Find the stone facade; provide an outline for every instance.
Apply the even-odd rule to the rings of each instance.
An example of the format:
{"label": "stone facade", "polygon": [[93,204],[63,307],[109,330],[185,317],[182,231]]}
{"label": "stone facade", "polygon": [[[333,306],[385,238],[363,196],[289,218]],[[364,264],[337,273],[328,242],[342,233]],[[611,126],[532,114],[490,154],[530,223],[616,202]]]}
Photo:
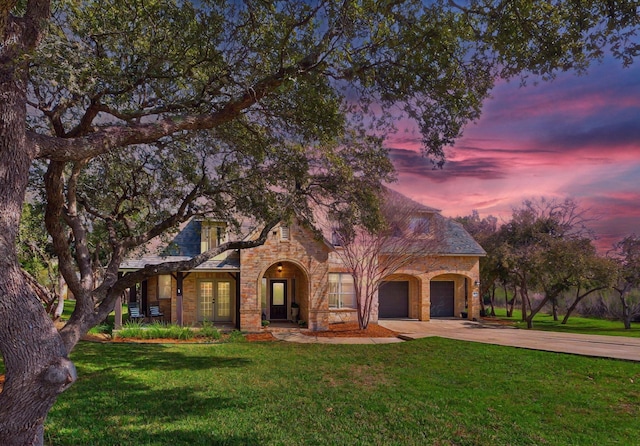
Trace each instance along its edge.
{"label": "stone facade", "polygon": [[[180,312],[177,285],[175,275],[172,279],[171,299],[159,299],[157,278],[150,278],[147,283],[148,302],[159,303],[167,321],[178,323],[180,313],[183,325],[197,325],[208,318],[199,307],[200,283],[211,282],[215,286],[220,282],[230,282],[231,306],[228,322],[244,331],[260,331],[263,320],[303,320],[311,330],[325,330],[332,323],[357,321],[356,308],[329,308],[329,273],[348,273],[330,244],[299,222],[295,221],[286,226],[281,225],[272,229],[264,245],[240,252],[239,266],[234,270],[216,272],[214,268],[183,273],[182,307]],[[438,281],[453,282],[453,316],[458,317],[464,315],[470,319],[478,318],[480,309],[478,292],[479,270],[479,254],[426,256],[390,276],[385,281],[402,281],[408,283],[408,317],[425,321],[431,318],[431,283]],[[370,321],[376,323],[379,318],[378,300],[376,295]],[[274,305],[274,289],[284,294],[283,305]],[[299,314],[295,317],[292,305],[293,301],[299,306]]]}
{"label": "stone facade", "polygon": [[240,263],[240,273],[241,329],[251,331],[258,330],[261,326],[261,319],[271,319],[270,311],[271,283],[275,281],[285,281],[287,289],[287,315],[291,316],[291,302],[295,301],[299,306],[299,318],[307,323],[309,328],[313,330],[327,329],[329,323],[327,293],[328,255],[331,248],[321,240],[317,239],[314,233],[297,222],[293,222],[287,227],[278,226],[273,229],[264,245],[241,252]]}

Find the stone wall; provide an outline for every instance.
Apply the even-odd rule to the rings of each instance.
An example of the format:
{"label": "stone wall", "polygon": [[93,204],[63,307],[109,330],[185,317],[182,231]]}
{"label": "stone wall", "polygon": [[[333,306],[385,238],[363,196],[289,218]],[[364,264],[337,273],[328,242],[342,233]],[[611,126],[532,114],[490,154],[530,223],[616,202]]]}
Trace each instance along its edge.
{"label": "stone wall", "polygon": [[[260,329],[262,309],[260,295],[262,277],[284,279],[291,285],[291,280],[295,279],[296,286],[295,290],[296,300],[300,306],[300,319],[306,321],[311,329],[327,329],[329,321],[328,314],[323,314],[328,311],[327,290],[328,255],[330,248],[321,240],[316,239],[312,232],[297,222],[289,224],[289,238],[284,240],[279,226],[273,229],[264,245],[254,248],[241,251],[241,286],[240,290],[241,308],[241,330],[256,331]],[[282,272],[277,271],[278,262],[283,264]]]}
{"label": "stone wall", "polygon": [[[187,326],[192,325],[197,325],[200,323],[198,313],[198,282],[201,280],[227,280],[231,281],[231,301],[232,305],[231,310],[232,318],[231,322],[235,324],[235,285],[235,279],[225,272],[205,272],[193,271],[189,273],[185,273],[185,277],[183,281],[183,302],[182,307],[183,321],[183,325]],[[175,297],[177,294],[177,282],[172,278],[172,296],[174,296],[171,300],[169,312],[164,312],[165,300],[160,300],[161,308],[165,314],[165,319],[169,320],[174,323],[177,323],[177,308],[176,310],[177,301]]]}

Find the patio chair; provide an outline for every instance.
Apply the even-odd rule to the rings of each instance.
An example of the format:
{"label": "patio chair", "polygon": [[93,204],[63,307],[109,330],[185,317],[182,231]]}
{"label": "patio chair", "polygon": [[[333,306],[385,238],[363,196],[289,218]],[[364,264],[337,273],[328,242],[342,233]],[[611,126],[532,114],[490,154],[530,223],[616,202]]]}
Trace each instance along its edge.
{"label": "patio chair", "polygon": [[156,317],[157,318],[163,319],[164,315],[161,311],[159,305],[151,305],[149,308],[150,317],[153,321]]}
{"label": "patio chair", "polygon": [[129,318],[133,320],[144,320],[145,316],[140,310],[137,303],[130,303],[129,302],[128,307]]}

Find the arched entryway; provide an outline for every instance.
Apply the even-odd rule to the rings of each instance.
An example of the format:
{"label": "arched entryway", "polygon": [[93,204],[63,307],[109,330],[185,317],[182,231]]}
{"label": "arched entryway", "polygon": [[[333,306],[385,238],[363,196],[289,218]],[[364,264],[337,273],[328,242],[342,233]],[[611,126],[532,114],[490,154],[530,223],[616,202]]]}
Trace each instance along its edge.
{"label": "arched entryway", "polygon": [[260,287],[261,319],[273,322],[283,322],[287,321],[298,322],[299,320],[308,321],[309,307],[309,285],[308,276],[304,268],[296,262],[288,260],[284,260],[272,263],[262,276]]}

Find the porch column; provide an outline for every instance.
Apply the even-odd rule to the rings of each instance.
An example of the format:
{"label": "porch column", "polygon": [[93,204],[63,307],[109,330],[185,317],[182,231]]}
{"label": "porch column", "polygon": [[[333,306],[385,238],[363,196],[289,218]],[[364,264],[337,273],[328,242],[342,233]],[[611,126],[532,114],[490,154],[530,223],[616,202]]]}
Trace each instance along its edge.
{"label": "porch column", "polygon": [[123,314],[122,309],[122,297],[118,297],[115,302],[115,313],[114,328],[117,330],[122,328],[122,318]]}
{"label": "porch column", "polygon": [[[114,329],[118,329],[122,328],[122,299],[124,295],[124,292],[116,299],[115,306]],[[118,279],[122,278],[124,274],[121,270],[118,273]]]}
{"label": "porch column", "polygon": [[183,272],[179,271],[176,274],[177,289],[176,304],[176,319],[179,326],[183,326],[183,283],[184,277]]}
{"label": "porch column", "polygon": [[241,294],[240,291],[240,271],[235,276],[236,281],[235,284],[235,289],[236,293],[235,300],[236,300],[235,311],[236,316],[235,321],[235,326],[239,331],[241,327],[240,322],[241,315],[240,317]]}
{"label": "porch column", "polygon": [[[470,320],[471,319],[476,320],[480,318],[480,300],[483,296],[480,296],[480,285],[479,278],[475,278],[471,284],[471,296],[469,296],[468,304],[469,310],[468,316]],[[471,282],[471,279],[468,279],[468,282]]]}
{"label": "porch column", "polygon": [[430,276],[424,275],[420,277],[419,296],[419,310],[418,319],[421,321],[430,321],[430,308],[431,304],[430,299]]}

